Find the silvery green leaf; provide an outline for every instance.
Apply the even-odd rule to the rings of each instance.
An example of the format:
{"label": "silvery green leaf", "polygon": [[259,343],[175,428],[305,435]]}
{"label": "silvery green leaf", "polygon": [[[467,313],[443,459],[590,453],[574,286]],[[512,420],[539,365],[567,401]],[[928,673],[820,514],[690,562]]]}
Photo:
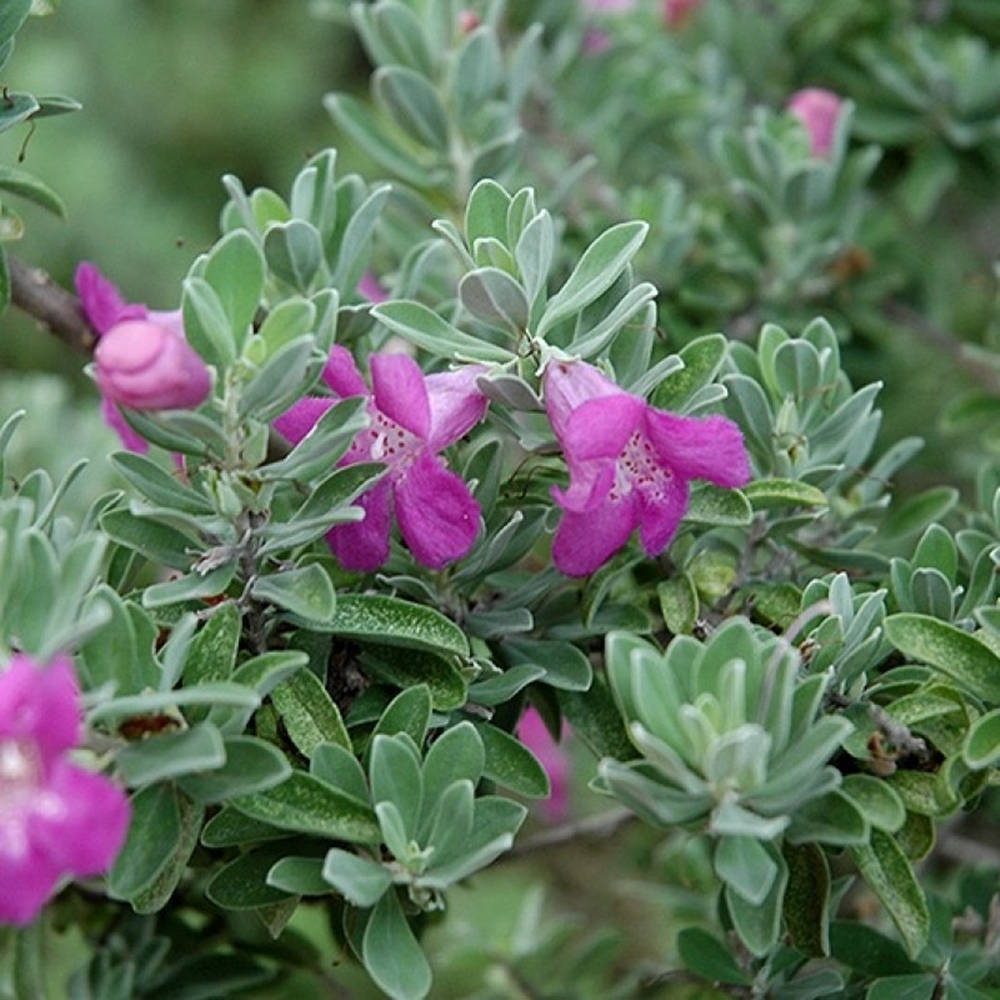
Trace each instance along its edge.
{"label": "silvery green leaf", "polygon": [[340,240],[335,267],[329,284],[344,293],[355,288],[367,264],[369,244],[386,201],[393,189],[387,183],[374,189],[351,215]]}
{"label": "silvery green leaf", "polygon": [[[519,233],[514,246],[514,256],[523,281],[528,303],[533,305],[541,292],[546,288],[547,280],[553,257],[555,241],[554,226],[550,215],[546,210],[542,210],[529,221]],[[508,229],[510,221],[508,217]]]}
{"label": "silvery green leaf", "polygon": [[528,301],[523,290],[506,272],[494,267],[486,267],[469,272],[459,282],[459,297],[465,308],[477,318],[485,322],[505,326],[516,332],[524,330],[528,323]]}
{"label": "silvery green leaf", "polygon": [[378,987],[394,1000],[420,1000],[428,994],[431,986],[431,970],[394,893],[390,891],[383,894],[373,909],[363,935],[361,956],[365,967]]}
{"label": "silvery green leaf", "polygon": [[372,77],[372,86],[375,94],[381,104],[401,128],[424,145],[441,150],[448,150],[449,130],[447,115],[437,92],[424,75],[399,65],[380,67]]}
{"label": "silvery green leaf", "polygon": [[356,906],[364,908],[374,906],[392,884],[392,875],[386,868],[376,862],[337,848],[333,848],[327,853],[322,870],[322,876],[325,881],[339,892],[350,902]]}
{"label": "silvery green leaf", "polygon": [[369,768],[371,797],[377,811],[379,803],[392,802],[397,809],[403,825],[404,841],[409,842],[416,835],[421,809],[423,793],[423,783],[419,760],[404,738],[379,734],[373,738]]}
{"label": "silvery green leaf", "polygon": [[360,101],[345,94],[334,93],[326,95],[323,101],[324,106],[347,136],[374,159],[382,167],[417,189],[430,190],[440,187],[448,175],[442,170],[427,166],[419,161],[399,144],[368,111]]}
{"label": "silvery green leaf", "polygon": [[229,324],[233,340],[238,350],[242,346],[258,306],[263,289],[264,279],[264,265],[259,248],[254,241],[245,231],[237,230],[225,236],[212,250],[205,265],[203,277],[215,291]]}
{"label": "silvery green leaf", "polygon": [[645,239],[649,226],[644,222],[625,222],[612,227],[600,235],[586,250],[563,286],[549,301],[537,330],[537,335],[541,337],[559,323],[583,309],[607,290],[625,269]]}
{"label": "silvery green leaf", "polygon": [[119,720],[133,715],[158,714],[162,711],[184,706],[221,705],[226,706],[256,708],[261,702],[256,692],[239,684],[227,681],[193,686],[173,691],[155,692],[109,699],[95,706],[88,716],[89,723],[107,720]]}
{"label": "silvery green leaf", "polygon": [[256,473],[260,478],[269,481],[287,478],[307,481],[322,473],[335,468],[337,462],[349,447],[357,433],[369,425],[365,397],[354,397],[332,404],[303,439],[292,450],[285,458],[257,469]]}
{"label": "silvery green leaf", "polygon": [[298,174],[293,183],[290,199],[291,216],[309,221],[320,233],[325,240],[332,231],[336,223],[336,201],[334,194],[335,172],[337,153],[336,149],[327,149],[314,156]]}
{"label": "silvery green leaf", "polygon": [[298,670],[271,690],[272,703],[280,716],[291,740],[299,751],[307,758],[311,758],[319,746],[332,744],[350,749],[350,740],[339,710],[321,680],[310,670]]}
{"label": "silvery green leaf", "polygon": [[505,247],[507,236],[507,217],[511,202],[511,196],[502,186],[492,179],[484,179],[476,183],[471,192],[467,201],[464,217],[465,240],[469,248],[473,248],[477,240],[484,238],[496,239]]}
{"label": "silvery green leaf", "polygon": [[[630,290],[606,316],[592,329],[572,341],[566,351],[585,359],[600,353],[613,337],[656,297],[656,287],[649,283],[641,283]],[[659,378],[668,378],[672,372],[680,370],[681,366],[672,360],[668,370],[660,370]],[[632,391],[639,395],[645,394],[633,388]]]}
{"label": "silvery green leaf", "polygon": [[324,264],[322,239],[318,230],[310,223],[297,219],[288,222],[272,224],[265,233],[263,244],[265,258],[270,272],[302,293],[307,293],[314,278]]}
{"label": "silvery green leaf", "polygon": [[236,343],[231,325],[222,302],[212,285],[202,277],[188,277],[183,283],[182,309],[185,334],[192,347],[209,363],[223,369],[235,359]]}
{"label": "silvery green leaf", "polygon": [[778,865],[755,837],[727,835],[720,838],[715,848],[714,857],[715,871],[723,882],[750,904],[762,905],[779,873]]}
{"label": "silvery green leaf", "polygon": [[546,674],[542,667],[526,663],[513,666],[500,674],[470,685],[468,694],[470,701],[482,705],[493,706],[505,703],[525,687]]}
{"label": "silvery green leaf", "polygon": [[251,594],[259,600],[272,603],[308,620],[325,621],[332,617],[336,605],[334,588],[327,573],[317,564],[313,563],[303,567],[257,577],[251,588]]}
{"label": "silvery green leaf", "polygon": [[764,900],[759,903],[751,903],[727,885],[725,894],[730,916],[737,934],[753,955],[760,957],[768,953],[777,942],[781,926],[782,903],[788,879],[788,868],[783,858],[774,845],[766,844],[763,848],[777,867],[777,873]]}
{"label": "silvery green leaf", "polygon": [[185,601],[217,596],[225,592],[235,574],[236,562],[232,560],[205,573],[194,572],[167,582],[150,586],[143,591],[142,598],[143,607],[155,608]]}
{"label": "silvery green leaf", "polygon": [[495,31],[485,24],[469,34],[458,53],[454,68],[451,87],[460,121],[467,124],[485,101],[492,97],[502,80],[503,70],[501,53]]}
{"label": "silvery green leaf", "polygon": [[470,178],[476,180],[493,176],[503,176],[519,158],[525,141],[525,133],[520,127],[516,127],[483,145],[476,147],[473,152],[473,160],[470,169]]}
{"label": "silvery green leaf", "polygon": [[714,800],[708,795],[696,796],[653,780],[641,773],[633,767],[607,757],[598,766],[599,779],[604,785],[596,790],[610,793],[652,825],[660,827],[670,827],[706,816]]}
{"label": "silvery green leaf", "polygon": [[476,382],[477,387],[488,399],[518,410],[540,412],[544,412],[544,404],[531,386],[519,376],[502,372],[494,374],[484,374],[477,377]]}
{"label": "silvery green leaf", "polygon": [[431,745],[424,759],[422,767],[424,791],[422,815],[419,834],[423,839],[437,809],[439,801],[445,790],[455,782],[466,780],[474,786],[479,783],[485,764],[485,752],[482,740],[472,723],[464,721],[445,730]]}
{"label": "silvery green leaf", "polygon": [[226,762],[226,754],[222,738],[216,727],[208,723],[202,723],[178,732],[155,735],[141,742],[131,744],[117,753],[116,762],[128,786],[141,786],[191,773],[214,770]]}
{"label": "silvery green leaf", "polygon": [[467,360],[504,363],[514,360],[515,355],[509,350],[463,332],[421,303],[404,300],[380,304],[371,310],[373,316],[391,330],[432,354],[451,360]]}

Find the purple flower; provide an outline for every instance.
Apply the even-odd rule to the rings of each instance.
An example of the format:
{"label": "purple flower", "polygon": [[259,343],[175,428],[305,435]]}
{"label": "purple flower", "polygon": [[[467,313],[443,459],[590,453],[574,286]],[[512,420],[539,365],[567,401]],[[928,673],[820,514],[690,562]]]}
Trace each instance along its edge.
{"label": "purple flower", "polygon": [[366,271],[362,276],[358,284],[357,290],[360,294],[369,301],[376,304],[387,301],[388,297],[386,292],[382,287],[377,279],[370,271]]}
{"label": "purple flower", "polygon": [[690,479],[701,478],[726,487],[744,486],[750,479],[749,461],[738,426],[724,417],[687,418],[656,409],[621,389],[593,367],[581,361],[552,361],[545,370],[544,385],[547,415],[563,450],[571,476],[568,490],[553,489],[553,496],[564,511],[553,544],[553,561],[562,572],[576,577],[591,574],[624,545],[638,526],[642,546],[651,557],[662,551],[672,538],[688,505]]}
{"label": "purple flower", "polygon": [[[370,360],[373,390],[368,390],[348,350],[339,345],[334,345],[322,377],[338,397],[367,395],[371,426],[357,436],[339,465],[373,461],[387,464],[388,474],[356,501],[366,511],[363,521],[335,526],[326,536],[331,548],[347,569],[371,573],[388,559],[390,528],[393,515],[415,560],[435,570],[469,553],[478,532],[480,509],[464,481],[446,468],[437,454],[467,433],[484,416],[487,401],[474,384],[483,367],[467,365],[455,371],[425,376],[412,358],[401,354],[372,354]],[[328,399],[309,397],[299,401],[275,422],[276,429],[292,443],[298,443],[334,402]]]}
{"label": "purple flower", "polygon": [[80,741],[82,729],[79,692],[70,659],[58,656],[50,666],[42,669],[26,655],[16,655],[0,677],[0,923],[30,924],[65,874],[79,877],[99,874],[109,867],[123,844],[131,811],[123,790],[106,778],[69,762],[68,754]]}
{"label": "purple flower", "polygon": [[211,376],[204,362],[184,338],[179,318],[175,321],[128,320],[117,323],[101,337],[95,350],[96,373],[97,383],[105,399],[136,410],[193,409],[201,405],[211,390]]}
{"label": "purple flower", "polygon": [[588,28],[585,32],[582,45],[585,55],[590,56],[595,56],[600,55],[610,50],[612,46],[612,40],[610,35],[605,31],[595,28]]}
{"label": "purple flower", "polygon": [[127,449],[141,453],[148,451],[148,443],[128,426],[118,409],[118,403],[136,409],[196,408],[211,390],[211,377],[200,357],[185,341],[181,311],[154,311],[139,303],[126,303],[115,286],[92,263],[82,262],[75,272],[75,284],[85,316],[100,338],[95,353],[98,386],[102,394],[102,413],[106,423],[116,431]]}
{"label": "purple flower", "polygon": [[812,157],[826,158],[831,150],[838,120],[841,112],[842,101],[834,92],[820,88],[807,88],[794,93],[787,103],[787,110],[801,122],[809,136]]}
{"label": "purple flower", "polygon": [[[558,743],[553,739],[542,718],[535,708],[529,706],[519,722],[517,734],[522,743],[537,757],[549,777],[551,789],[550,796],[541,804],[547,822],[556,823],[566,818],[569,806],[569,785],[570,771],[568,759]],[[564,723],[562,735],[564,739],[568,728]]]}

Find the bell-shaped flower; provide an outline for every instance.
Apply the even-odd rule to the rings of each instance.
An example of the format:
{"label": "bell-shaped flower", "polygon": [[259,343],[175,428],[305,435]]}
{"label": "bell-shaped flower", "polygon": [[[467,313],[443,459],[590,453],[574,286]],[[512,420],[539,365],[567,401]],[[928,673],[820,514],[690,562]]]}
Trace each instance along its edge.
{"label": "bell-shaped flower", "polygon": [[[333,345],[323,378],[338,398],[367,395],[371,427],[359,433],[340,462],[341,466],[363,462],[381,462],[388,466],[387,474],[356,501],[366,512],[362,521],[334,526],[327,536],[331,549],[347,569],[372,572],[388,559],[392,516],[416,561],[436,570],[469,553],[478,533],[480,509],[464,481],[446,468],[438,453],[461,438],[484,417],[487,401],[474,384],[483,366],[465,366],[453,372],[425,375],[413,359],[404,354],[374,354],[369,357],[373,390],[369,391],[349,351],[339,345]],[[278,431],[292,443],[299,443],[335,400],[309,397],[298,402],[274,422]]]}
{"label": "bell-shaped flower", "polygon": [[544,376],[545,403],[550,422],[561,445],[571,475],[568,490],[553,488],[553,496],[564,511],[553,544],[553,561],[562,572],[576,577],[592,573],[624,545],[637,527],[642,545],[651,557],[661,552],[673,537],[688,505],[690,479],[705,479],[720,486],[737,487],[750,481],[750,464],[739,428],[721,415],[702,418],[683,417],[649,406],[643,399],[625,392],[585,361],[550,361]]}
{"label": "bell-shaped flower", "polygon": [[76,269],[75,282],[85,316],[99,337],[95,353],[97,383],[102,395],[102,411],[108,425],[118,432],[126,448],[139,452],[148,451],[148,444],[128,426],[118,409],[118,404],[139,410],[192,409],[200,405],[211,391],[211,375],[201,358],[185,340],[181,311],[154,311],[139,303],[126,303],[114,285],[92,264],[84,262]]}
{"label": "bell-shaped flower", "polygon": [[802,123],[809,136],[811,153],[813,157],[821,159],[827,157],[831,150],[843,102],[834,92],[821,88],[805,88],[792,95],[787,104],[788,111]]}
{"label": "bell-shaped flower", "polygon": [[70,660],[61,655],[48,667],[39,666],[26,655],[16,655],[0,676],[0,923],[26,924],[33,920],[64,876],[92,876],[108,870],[124,841],[131,811],[124,792],[109,779],[72,763],[67,755],[79,744],[82,733],[80,694]]}

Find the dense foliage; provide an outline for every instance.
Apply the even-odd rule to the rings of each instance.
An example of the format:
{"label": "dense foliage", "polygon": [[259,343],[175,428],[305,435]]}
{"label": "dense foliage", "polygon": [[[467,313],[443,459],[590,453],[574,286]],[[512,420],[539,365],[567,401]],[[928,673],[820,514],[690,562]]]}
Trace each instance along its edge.
{"label": "dense foliage", "polygon": [[[55,978],[72,998],[302,996],[1000,998],[1000,859],[988,834],[1000,813],[1000,351],[990,177],[1000,165],[1000,14],[988,0],[693,2],[380,0],[347,5],[332,1],[277,18],[339,24],[372,64],[364,89],[326,94],[333,146],[310,154],[278,190],[224,175],[218,238],[191,261],[171,313],[139,305],[92,263],[76,268],[69,318],[41,308],[53,286],[9,252],[0,253],[0,296],[87,352],[105,420],[124,446],[104,460],[98,431],[67,427],[61,480],[16,452],[21,432],[51,437],[54,413],[98,410],[96,394],[68,404],[50,382],[27,387],[0,427],[0,920],[0,995],[38,997]],[[597,916],[584,927],[542,905],[546,855],[603,832],[601,854],[576,856],[587,892],[618,879],[659,898],[658,924],[624,942]],[[0,165],[0,240],[8,252],[24,230],[9,198],[65,213],[51,181]],[[78,105],[7,88],[0,99],[0,130],[24,129]],[[27,19],[52,5],[12,0],[0,7],[0,65]],[[513,851],[543,860],[504,894],[487,880]],[[88,457],[107,489],[73,500]],[[567,817],[566,784],[589,815]]]}

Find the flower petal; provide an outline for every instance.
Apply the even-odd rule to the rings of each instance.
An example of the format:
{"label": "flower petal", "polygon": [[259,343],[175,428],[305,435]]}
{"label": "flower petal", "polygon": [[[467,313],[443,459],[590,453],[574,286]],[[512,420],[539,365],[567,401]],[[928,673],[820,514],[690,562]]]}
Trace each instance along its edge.
{"label": "flower petal", "polygon": [[33,921],[52,894],[61,873],[42,851],[33,845],[27,845],[25,852],[5,850],[9,839],[4,823],[0,823],[0,883],[4,890],[0,893],[0,925],[5,924],[27,925]]}
{"label": "flower petal", "polygon": [[110,428],[117,432],[125,448],[135,453],[144,454],[149,451],[149,443],[144,439],[128,425],[115,402],[106,396],[102,396],[101,410],[104,421]]}
{"label": "flower petal", "polygon": [[379,303],[387,301],[388,295],[382,287],[372,272],[366,271],[362,276],[358,283],[357,288],[358,293],[372,303]]}
{"label": "flower petal", "polygon": [[624,546],[636,524],[637,516],[634,493],[613,499],[609,497],[602,503],[584,513],[565,511],[556,532],[552,549],[553,562],[560,571],[570,576],[585,576],[594,572],[615,553]]}
{"label": "flower petal", "polygon": [[123,789],[105,777],[60,759],[54,768],[47,786],[37,795],[40,802],[31,818],[29,827],[32,843],[41,848],[56,868],[77,876],[95,875],[109,868],[123,845],[129,824],[130,807]]}
{"label": "flower petal", "polygon": [[335,404],[335,400],[315,397],[305,397],[297,402],[274,421],[273,427],[294,446],[304,439],[323,415]]}
{"label": "flower petal", "polygon": [[[517,732],[518,738],[537,758],[549,777],[551,792],[541,805],[545,819],[552,824],[566,819],[569,803],[570,766],[565,751],[553,738],[537,710],[530,705],[519,722]],[[560,738],[565,738],[567,727],[564,721]]]}
{"label": "flower petal", "polygon": [[113,283],[104,277],[96,265],[89,262],[83,262],[77,266],[74,278],[75,287],[80,298],[83,311],[90,325],[101,335],[117,323],[127,319],[145,319],[148,311],[144,305],[126,303]]}
{"label": "flower petal", "polygon": [[626,395],[618,386],[594,367],[582,361],[565,362],[552,360],[546,368],[543,381],[544,395],[548,417],[557,436],[562,440],[566,424],[574,410],[586,401],[607,396]]}
{"label": "flower petal", "polygon": [[638,425],[647,405],[639,398],[623,392],[584,402],[574,410],[567,421],[561,439],[565,453],[575,461],[584,461],[600,458],[614,459],[619,456]]}
{"label": "flower petal", "polygon": [[396,482],[395,493],[396,517],[403,537],[416,560],[430,568],[437,569],[467,554],[473,546],[479,529],[480,507],[461,478],[445,468],[441,461],[425,449]]}
{"label": "flower petal", "polygon": [[376,408],[397,424],[422,439],[427,439],[431,421],[428,393],[420,367],[414,359],[405,354],[372,354],[369,360]]}
{"label": "flower petal", "polygon": [[654,502],[651,493],[640,489],[638,493],[638,517],[640,528],[640,540],[648,555],[657,556],[672,539],[683,516],[687,509],[689,497],[688,482],[675,474],[667,481],[664,491],[659,491]]}
{"label": "flower petal", "polygon": [[82,716],[79,690],[71,660],[65,655],[57,656],[49,667],[38,666],[28,655],[18,654],[12,658],[7,669],[0,674],[0,738],[23,739],[35,744],[41,753],[46,770],[53,765],[57,756],[78,744],[82,728]]}
{"label": "flower petal", "polygon": [[702,478],[724,487],[739,487],[749,482],[751,475],[749,459],[740,429],[730,420],[719,415],[703,418],[683,417],[650,407],[646,410],[646,430],[665,464],[683,479]]}
{"label": "flower petal", "polygon": [[323,373],[322,377],[326,384],[339,396],[343,398],[359,395],[368,395],[368,389],[360,373],[350,352],[341,345],[335,344],[331,348]]}
{"label": "flower petal", "polygon": [[476,387],[476,378],[487,370],[483,365],[466,365],[454,371],[432,374],[424,378],[430,406],[430,426],[428,442],[432,450],[436,452],[450,445],[462,437],[483,418],[489,401]]}
{"label": "flower petal", "polygon": [[391,509],[391,487],[387,478],[383,478],[370,490],[361,495],[354,503],[365,510],[364,520],[335,526],[326,536],[331,549],[347,570],[359,572],[372,572],[377,569],[388,559]]}
{"label": "flower petal", "polygon": [[566,510],[581,513],[589,510],[601,503],[614,485],[616,469],[614,460],[598,460],[587,462],[567,462],[570,473],[570,486],[566,491],[552,486],[551,494],[558,504]]}

